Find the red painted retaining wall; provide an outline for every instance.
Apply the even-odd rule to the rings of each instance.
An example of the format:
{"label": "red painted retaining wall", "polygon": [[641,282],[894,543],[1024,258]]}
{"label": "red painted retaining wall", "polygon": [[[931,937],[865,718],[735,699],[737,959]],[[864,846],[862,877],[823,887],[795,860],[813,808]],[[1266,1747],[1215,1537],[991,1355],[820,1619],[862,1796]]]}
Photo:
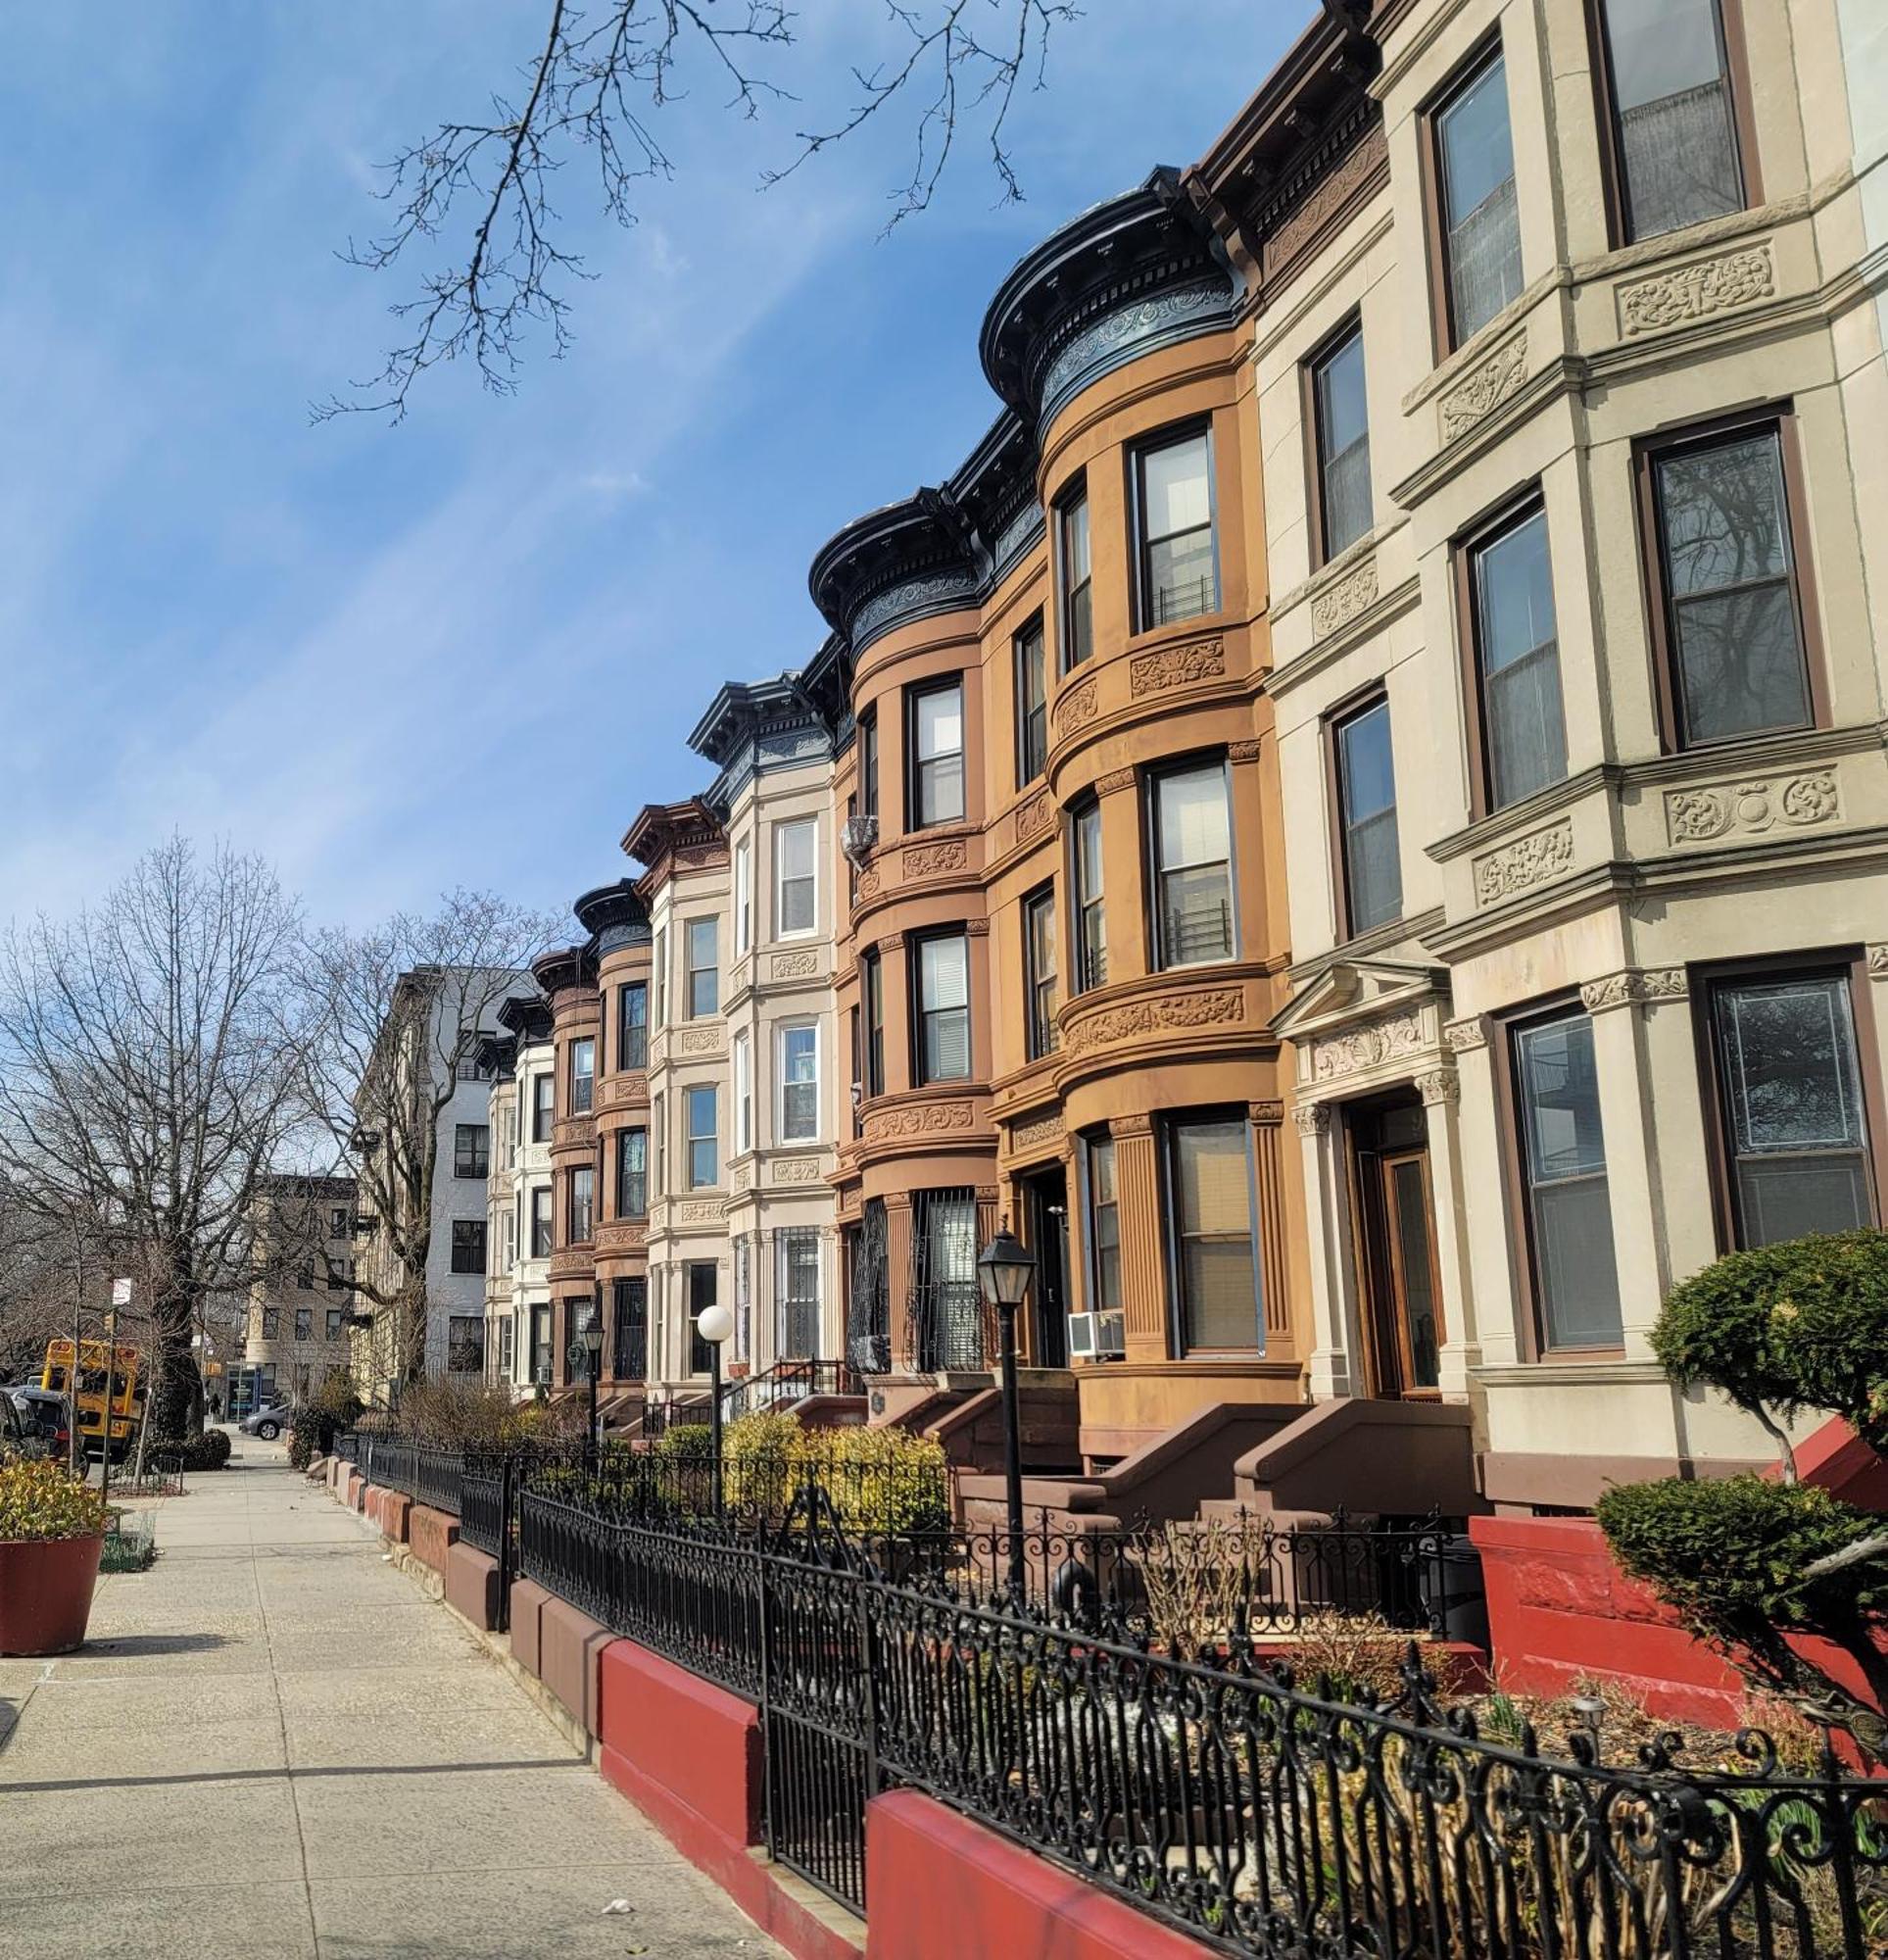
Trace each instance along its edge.
{"label": "red painted retaining wall", "polygon": [[482,1632],[495,1630],[499,1624],[500,1575],[496,1559],[461,1543],[455,1544],[448,1552],[445,1579],[445,1595],[447,1602]]}
{"label": "red painted retaining wall", "polygon": [[533,1582],[521,1579],[512,1584],[509,1605],[509,1640],[512,1656],[534,1677],[542,1678],[540,1640],[542,1609],[552,1595]]}
{"label": "red painted retaining wall", "polygon": [[1014,1956],[1031,1960],[1201,1960],[1203,1945],[916,1790],[894,1790],[874,1798],[867,1807],[867,1896],[881,1906],[867,1921],[867,1960],[965,1960],[965,1956]]}
{"label": "red painted retaining wall", "polygon": [[436,1572],[444,1574],[449,1550],[458,1542],[460,1527],[457,1517],[415,1503],[411,1508],[408,1519],[408,1541],[414,1555]]}

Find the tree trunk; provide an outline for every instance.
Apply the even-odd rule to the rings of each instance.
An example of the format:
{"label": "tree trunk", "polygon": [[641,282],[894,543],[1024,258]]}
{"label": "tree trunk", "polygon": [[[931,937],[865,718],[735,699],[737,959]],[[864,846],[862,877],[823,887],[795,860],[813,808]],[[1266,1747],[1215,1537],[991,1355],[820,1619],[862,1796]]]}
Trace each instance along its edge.
{"label": "tree trunk", "polygon": [[160,1295],[154,1305],[155,1337],[153,1354],[148,1358],[152,1370],[150,1396],[155,1403],[150,1416],[155,1434],[165,1441],[181,1441],[202,1432],[204,1399],[201,1376],[191,1342],[195,1323],[195,1297],[186,1290],[174,1289]]}

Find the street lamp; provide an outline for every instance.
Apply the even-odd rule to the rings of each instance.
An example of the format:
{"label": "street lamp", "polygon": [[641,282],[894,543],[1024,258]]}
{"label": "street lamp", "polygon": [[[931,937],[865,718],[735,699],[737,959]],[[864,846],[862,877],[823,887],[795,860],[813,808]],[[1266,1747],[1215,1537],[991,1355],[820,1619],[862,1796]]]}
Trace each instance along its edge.
{"label": "street lamp", "polygon": [[581,1338],[587,1355],[589,1409],[587,1456],[590,1474],[594,1476],[597,1470],[598,1448],[598,1391],[604,1333],[599,1301],[593,1298]]}
{"label": "street lamp", "polygon": [[711,1385],[710,1412],[711,1449],[713,1468],[713,1507],[716,1517],[722,1516],[724,1505],[722,1463],[722,1384],[721,1349],[734,1332],[734,1317],[727,1306],[716,1303],[705,1308],[697,1319],[697,1334],[708,1348]]}
{"label": "street lamp", "polygon": [[1006,1226],[999,1230],[978,1257],[978,1276],[985,1298],[998,1312],[1003,1404],[1009,1592],[1012,1604],[1020,1607],[1025,1597],[1025,1559],[1016,1332],[1017,1313],[1028,1291],[1038,1261]]}

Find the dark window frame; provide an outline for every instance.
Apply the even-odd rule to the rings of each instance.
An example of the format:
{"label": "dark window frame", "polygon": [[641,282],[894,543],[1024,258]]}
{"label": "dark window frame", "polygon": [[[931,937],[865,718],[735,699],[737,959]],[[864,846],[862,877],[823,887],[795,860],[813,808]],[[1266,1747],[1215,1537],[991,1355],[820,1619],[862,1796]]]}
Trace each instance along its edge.
{"label": "dark window frame", "polygon": [[[1090,793],[1070,805],[1067,852],[1070,901],[1069,973],[1071,998],[1107,985],[1107,899],[1105,885],[1105,845],[1101,833],[1101,803],[1097,794]],[[1085,898],[1083,825],[1090,816],[1094,820],[1096,887],[1091,897]],[[1085,926],[1090,913],[1099,920],[1099,948],[1091,948]],[[1142,794],[1137,782],[1136,795]]]}
{"label": "dark window frame", "polygon": [[[1632,446],[1633,486],[1655,694],[1663,749],[1670,754],[1714,752],[1786,733],[1832,725],[1827,669],[1811,554],[1804,548],[1809,534],[1809,510],[1799,429],[1791,401],[1770,403],[1642,436]],[[1688,741],[1683,728],[1669,563],[1658,493],[1658,466],[1665,459],[1731,444],[1768,429],[1774,432],[1783,495],[1790,567],[1788,574],[1811,718],[1793,728],[1767,729],[1728,737]]]}
{"label": "dark window frame", "polygon": [[[1094,647],[1093,611],[1093,517],[1086,471],[1082,471],[1065,484],[1051,506],[1054,522],[1058,654],[1057,666],[1064,675],[1092,658]],[[1089,555],[1088,574],[1078,582],[1071,577],[1068,518],[1079,508],[1086,512]],[[1083,601],[1081,631],[1076,629],[1077,600]]]}
{"label": "dark window frame", "polygon": [[[905,785],[905,831],[911,833],[947,827],[968,821],[969,755],[967,716],[967,690],[962,670],[907,685],[903,691]],[[954,691],[958,699],[959,742],[957,754],[960,808],[953,816],[926,816],[923,812],[925,793],[919,748],[920,703]],[[934,765],[944,757],[931,758]]]}
{"label": "dark window frame", "polygon": [[[1013,691],[1016,727],[1016,789],[1020,792],[1045,774],[1048,744],[1048,662],[1045,622],[1040,610],[1012,637]],[[1032,709],[1029,700],[1029,657],[1032,647],[1041,701]]]}
{"label": "dark window frame", "polygon": [[882,1096],[886,1091],[884,991],[883,960],[880,948],[871,947],[860,957],[860,983],[862,1034],[862,1048],[860,1076],[862,1100]]}
{"label": "dark window frame", "polygon": [[1747,981],[1842,978],[1846,981],[1862,1096],[1868,1187],[1878,1229],[1888,1217],[1888,1105],[1881,1087],[1880,1055],[1866,947],[1853,946],[1822,950],[1812,948],[1694,965],[1688,969],[1688,992],[1694,1004],[1692,1023],[1706,1131],[1706,1158],[1712,1197],[1714,1234],[1720,1255],[1741,1249],[1730,1122],[1716,1042],[1715,1002],[1718,989]]}
{"label": "dark window frame", "polygon": [[555,1133],[557,1077],[554,1068],[536,1071],[532,1077],[532,1102],[531,1142],[536,1143],[550,1143]]}
{"label": "dark window frame", "polygon": [[[1387,681],[1379,679],[1340,701],[1325,713],[1322,723],[1335,942],[1342,944],[1360,935],[1353,923],[1352,884],[1345,804],[1341,736],[1345,728],[1380,708],[1389,713]],[[1374,932],[1402,921],[1404,914],[1400,901],[1396,913],[1364,930]],[[1400,886],[1400,793],[1390,807],[1398,821],[1399,890]],[[1391,716],[1392,775],[1394,771],[1394,720]]]}
{"label": "dark window frame", "polygon": [[[1230,1104],[1163,1110],[1155,1121],[1169,1355],[1183,1360],[1197,1356],[1264,1356],[1268,1339],[1260,1200],[1256,1156],[1247,1105]],[[1187,1340],[1182,1234],[1179,1213],[1179,1188],[1176,1173],[1176,1132],[1186,1128],[1235,1124],[1241,1132],[1246,1165],[1248,1236],[1252,1262],[1255,1340],[1251,1348],[1193,1347]]]}
{"label": "dark window frame", "polygon": [[[487,1241],[488,1219],[481,1217],[474,1219],[455,1219],[451,1221],[450,1238],[450,1270],[452,1274],[473,1276],[486,1274],[489,1262]],[[477,1264],[460,1262],[476,1256]]]}
{"label": "dark window frame", "polygon": [[876,817],[880,814],[880,751],[878,710],[875,705],[860,713],[857,719],[859,814]]}
{"label": "dark window frame", "polygon": [[[567,1057],[568,1110],[572,1117],[593,1113],[596,1101],[597,1043],[595,1036],[584,1036],[571,1039]],[[589,1067],[588,1072],[578,1069],[578,1054],[588,1050]]]}
{"label": "dark window frame", "polygon": [[[910,1007],[910,1078],[913,1088],[968,1082],[976,1080],[973,1014],[974,973],[969,934],[962,924],[912,934],[907,941],[907,967]],[[965,1001],[960,1008],[946,1007],[927,1010],[924,1001],[924,947],[947,941],[960,942],[964,949]],[[926,1063],[927,1012],[951,1013],[960,1011],[964,1018],[965,1068],[961,1075],[931,1076]]]}
{"label": "dark window frame", "polygon": [[484,1179],[490,1175],[490,1125],[467,1123],[455,1123],[453,1175],[457,1179]]}
{"label": "dark window frame", "polygon": [[[556,1245],[555,1195],[552,1185],[539,1184],[531,1187],[528,1204],[527,1227],[529,1232],[530,1257],[535,1260],[550,1257]],[[540,1200],[545,1200],[540,1212]]]}
{"label": "dark window frame", "polygon": [[[1488,32],[1451,71],[1446,80],[1418,111],[1419,145],[1426,254],[1431,306],[1432,353],[1437,366],[1475,334],[1460,336],[1456,327],[1447,227],[1442,204],[1443,169],[1439,122],[1446,111],[1469,90],[1485,70],[1499,60],[1505,66],[1505,48],[1499,24]],[[1510,141],[1513,134],[1512,97],[1509,102]],[[1521,292],[1525,293],[1525,267],[1524,259]],[[1515,163],[1519,195],[1519,159]]]}
{"label": "dark window frame", "polygon": [[[613,1196],[618,1219],[641,1221],[647,1218],[649,1205],[649,1155],[647,1127],[633,1126],[618,1132],[616,1138],[617,1164],[615,1186]],[[632,1139],[639,1148],[640,1165],[633,1173],[630,1168]]]}
{"label": "dark window frame", "polygon": [[[1184,972],[1239,960],[1242,940],[1238,888],[1238,857],[1231,759],[1224,750],[1212,750],[1165,759],[1141,770],[1138,786],[1145,870],[1146,930],[1150,972]],[[1206,958],[1181,961],[1166,958],[1164,901],[1166,869],[1162,862],[1159,833],[1159,802],[1162,783],[1173,777],[1203,772],[1214,765],[1221,773],[1227,828],[1227,901],[1229,951]]]}
{"label": "dark window frame", "polygon": [[[1125,1275],[1123,1270],[1120,1226],[1119,1157],[1116,1138],[1103,1126],[1081,1136],[1081,1181],[1087,1300],[1089,1311],[1097,1314],[1125,1312]],[[1112,1302],[1103,1298],[1099,1214],[1104,1208],[1112,1215],[1116,1285],[1123,1298]],[[1094,1167],[1095,1153],[1103,1149],[1108,1154],[1113,1196],[1105,1200],[1097,1200]]]}
{"label": "dark window frame", "polygon": [[[1226,609],[1219,540],[1217,482],[1218,446],[1211,413],[1174,422],[1137,438],[1125,451],[1132,562],[1134,623],[1136,634],[1145,634],[1217,616]],[[1199,611],[1162,621],[1150,617],[1150,548],[1169,539],[1150,540],[1145,531],[1144,466],[1150,457],[1200,438],[1204,440],[1208,512],[1206,527],[1210,543],[1212,603]],[[1189,535],[1177,531],[1168,537]]]}
{"label": "dark window frame", "polygon": [[617,991],[617,1072],[636,1072],[646,1070],[648,1064],[649,1008],[649,984],[645,979],[625,982]]}
{"label": "dark window frame", "polygon": [[[1610,249],[1617,250],[1636,241],[1629,224],[1626,174],[1617,104],[1611,40],[1606,21],[1607,0],[1584,0],[1595,117],[1601,155],[1602,194]],[[1742,199],[1741,210],[1749,211],[1764,202],[1764,198],[1741,0],[1712,0],[1716,10],[1719,44],[1730,110],[1732,138]],[[1675,239],[1693,227],[1684,226],[1647,235],[1648,239]]]}
{"label": "dark window frame", "polygon": [[[1059,1046],[1059,1030],[1056,1017],[1059,1002],[1061,952],[1059,943],[1060,923],[1054,881],[1049,878],[1024,895],[1019,906],[1023,947],[1025,1058],[1034,1063],[1055,1053]],[[1045,974],[1038,971],[1036,921],[1045,912],[1058,942],[1052,948],[1052,969]],[[1042,1004],[1046,989],[1047,1005]]]}
{"label": "dark window frame", "polygon": [[[1316,571],[1369,536],[1374,527],[1375,499],[1372,495],[1372,520],[1358,536],[1332,551],[1329,537],[1329,514],[1325,487],[1327,461],[1323,412],[1318,383],[1323,369],[1355,339],[1362,350],[1363,324],[1361,309],[1353,309],[1338,325],[1322,338],[1300,364],[1301,412],[1305,442],[1311,570]],[[1365,444],[1369,447],[1371,439],[1367,398]],[[1368,357],[1364,372],[1368,381]]]}
{"label": "dark window frame", "polygon": [[[592,1164],[578,1164],[567,1168],[564,1181],[565,1204],[564,1208],[565,1246],[576,1246],[594,1243],[597,1214],[596,1206],[597,1185],[596,1167]],[[586,1229],[579,1233],[579,1208],[577,1195],[579,1179],[588,1179],[588,1198],[584,1208]]]}

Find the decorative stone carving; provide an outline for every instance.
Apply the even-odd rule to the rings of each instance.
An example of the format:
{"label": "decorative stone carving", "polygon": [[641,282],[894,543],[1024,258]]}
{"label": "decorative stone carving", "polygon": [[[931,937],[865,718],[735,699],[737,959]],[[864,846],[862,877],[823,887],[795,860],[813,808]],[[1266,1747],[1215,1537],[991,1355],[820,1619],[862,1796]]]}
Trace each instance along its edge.
{"label": "decorative stone carving", "polygon": [[1074,336],[1049,365],[1041,385],[1042,414],[1051,414],[1065,393],[1094,378],[1146,342],[1182,337],[1179,330],[1196,325],[1202,332],[1231,319],[1233,298],[1228,282],[1217,278],[1190,284],[1112,312]]}
{"label": "decorative stone carving", "polygon": [[1688,999],[1688,974],[1683,966],[1643,969],[1639,977],[1639,998],[1644,1004],[1651,1004]]}
{"label": "decorative stone carving", "polygon": [[1432,1105],[1457,1102],[1460,1098],[1460,1083],[1458,1074],[1452,1067],[1424,1073],[1416,1078],[1416,1085],[1425,1105]]}
{"label": "decorative stone carving", "polygon": [[818,1157],[802,1156],[775,1160],[770,1167],[771,1181],[777,1184],[806,1185],[819,1183],[823,1175],[822,1161]]}
{"label": "decorative stone carving", "polygon": [[1065,1132],[1065,1126],[1060,1110],[1052,1110],[1045,1114],[1020,1123],[1012,1122],[1009,1127],[1011,1152],[1017,1152],[1062,1142]]}
{"label": "decorative stone carving", "polygon": [[1312,601],[1311,615],[1314,638],[1323,637],[1336,630],[1365,612],[1379,597],[1378,569],[1374,555],[1365,559],[1341,578],[1319,593]]}
{"label": "decorative stone carving", "polygon": [[1132,697],[1138,698],[1224,675],[1225,667],[1224,642],[1218,636],[1135,657],[1130,663],[1130,689]]}
{"label": "decorative stone carving", "polygon": [[1264,267],[1268,279],[1308,246],[1325,223],[1386,164],[1386,134],[1380,121],[1292,212],[1290,217],[1264,240]]}
{"label": "decorative stone carving", "polygon": [[1617,288],[1621,331],[1627,337],[1658,330],[1747,306],[1773,295],[1775,287],[1770,242],[1767,240],[1712,258],[1700,260]]}
{"label": "decorative stone carving", "polygon": [[1052,827],[1055,816],[1055,803],[1048,790],[1041,790],[1018,807],[1015,819],[1016,834],[1019,841],[1036,837]]}
{"label": "decorative stone carving", "polygon": [[1098,692],[1095,680],[1090,677],[1062,692],[1054,706],[1053,718],[1058,734],[1065,734],[1092,720],[1098,711]]}
{"label": "decorative stone carving", "polygon": [[1111,1118],[1108,1127],[1111,1137],[1116,1139],[1151,1137],[1153,1126],[1151,1115],[1144,1113],[1129,1113]]}
{"label": "decorative stone carving", "polygon": [[1582,1004],[1590,1014],[1629,1004],[1649,1004],[1687,998],[1688,986],[1685,970],[1682,966],[1640,970],[1625,969],[1583,984],[1580,989]]}
{"label": "decorative stone carving", "polygon": [[1327,1134],[1331,1127],[1331,1110],[1328,1103],[1297,1104],[1292,1117],[1294,1127],[1302,1137],[1315,1137]]}
{"label": "decorative stone carving", "polygon": [[682,871],[714,868],[725,865],[727,858],[726,849],[718,844],[678,849],[672,853],[669,862],[672,871]]}
{"label": "decorative stone carving", "polygon": [[906,878],[935,875],[964,869],[968,853],[966,840],[958,838],[928,845],[907,846],[902,853],[902,867]]}
{"label": "decorative stone carving", "polygon": [[1257,740],[1239,740],[1228,742],[1226,751],[1229,760],[1236,762],[1248,762],[1258,760],[1261,745]]}
{"label": "decorative stone carving", "polygon": [[877,864],[870,864],[857,873],[855,888],[856,901],[861,902],[878,897],[881,889],[881,873]]}
{"label": "decorative stone carving", "polygon": [[818,974],[820,963],[818,954],[812,950],[774,955],[771,964],[771,976],[775,981],[810,978]]}
{"label": "decorative stone carving", "polygon": [[751,1173],[746,1166],[735,1170],[731,1186],[736,1193],[744,1193],[749,1190],[751,1180]]}
{"label": "decorative stone carving", "polygon": [[1248,1119],[1255,1125],[1263,1127],[1277,1127],[1283,1122],[1283,1105],[1281,1100],[1261,1100],[1248,1102]]}
{"label": "decorative stone carving", "polygon": [[1487,1044],[1487,1031],[1484,1017],[1477,1015],[1447,1023],[1443,1029],[1444,1039],[1450,1050],[1457,1054],[1484,1048]]}
{"label": "decorative stone carving", "polygon": [[687,1028],[680,1033],[677,1044],[680,1054],[692,1055],[709,1055],[718,1054],[721,1046],[721,1029],[717,1026],[702,1028]]}
{"label": "decorative stone carving", "polygon": [[607,1082],[605,1086],[608,1102],[613,1105],[648,1101],[647,1074],[639,1070],[615,1077]]}
{"label": "decorative stone carving", "polygon": [[1244,1015],[1243,992],[1233,988],[1160,998],[1100,1011],[1076,1022],[1068,1031],[1067,1052],[1077,1055],[1103,1045],[1145,1034],[1182,1031],[1243,1021]]}
{"label": "decorative stone carving", "polygon": [[1136,772],[1132,766],[1108,772],[1097,779],[1094,787],[1098,795],[1106,795],[1133,788],[1136,778]]}
{"label": "decorative stone carving", "polygon": [[928,1103],[880,1111],[865,1118],[866,1141],[878,1142],[928,1135],[970,1130],[975,1126],[975,1109],[968,1101]]}
{"label": "decorative stone carving", "polygon": [[1822,766],[1792,775],[1668,791],[1665,800],[1668,834],[1673,844],[1712,841],[1731,835],[1759,836],[1780,826],[1786,829],[1810,828],[1837,819],[1841,813],[1840,782],[1834,767]]}
{"label": "decorative stone carving", "polygon": [[975,603],[975,581],[963,573],[951,573],[902,583],[875,596],[862,607],[851,624],[854,643],[865,640],[881,626],[900,618]]}
{"label": "decorative stone carving", "polygon": [[1867,969],[1871,978],[1888,981],[1888,944],[1870,945],[1867,950]]}
{"label": "decorative stone carving", "polygon": [[1349,1075],[1415,1052],[1424,1047],[1421,1014],[1411,1010],[1329,1039],[1318,1038],[1315,1051],[1314,1075],[1321,1081]]}
{"label": "decorative stone carving", "polygon": [[676,1221],[681,1224],[709,1223],[718,1222],[726,1216],[727,1206],[724,1200],[685,1200],[676,1206]]}
{"label": "decorative stone carving", "polygon": [[1003,529],[992,547],[992,564],[1000,567],[1043,530],[1045,523],[1045,514],[1041,506],[1031,503]]}
{"label": "decorative stone carving", "polygon": [[1475,902],[1483,906],[1562,876],[1573,866],[1574,853],[1571,820],[1564,819],[1474,860]]}
{"label": "decorative stone carving", "polygon": [[1525,331],[1517,334],[1466,372],[1465,376],[1440,398],[1439,407],[1442,440],[1451,441],[1478,423],[1521,388],[1526,373],[1526,339]]}

